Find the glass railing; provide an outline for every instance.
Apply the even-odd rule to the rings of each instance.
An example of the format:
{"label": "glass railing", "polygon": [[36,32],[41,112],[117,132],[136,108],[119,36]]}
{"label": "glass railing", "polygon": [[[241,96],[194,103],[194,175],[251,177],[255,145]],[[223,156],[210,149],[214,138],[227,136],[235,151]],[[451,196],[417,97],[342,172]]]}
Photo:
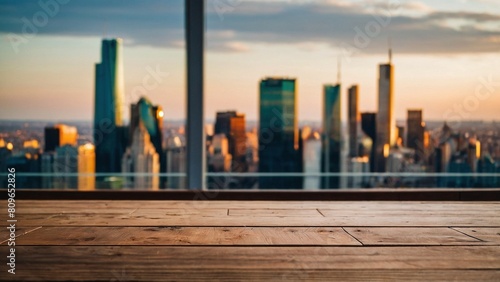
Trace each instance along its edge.
{"label": "glass railing", "polygon": [[[211,172],[205,174],[205,189],[212,190],[251,190],[256,191],[277,190],[302,190],[309,191],[384,188],[401,189],[424,188],[500,188],[500,173],[362,173],[219,173]],[[15,177],[7,174],[0,175],[0,188],[6,188],[15,185],[15,189],[68,190],[90,191],[95,190],[138,190],[145,191],[182,190],[186,189],[187,173],[15,173]]]}

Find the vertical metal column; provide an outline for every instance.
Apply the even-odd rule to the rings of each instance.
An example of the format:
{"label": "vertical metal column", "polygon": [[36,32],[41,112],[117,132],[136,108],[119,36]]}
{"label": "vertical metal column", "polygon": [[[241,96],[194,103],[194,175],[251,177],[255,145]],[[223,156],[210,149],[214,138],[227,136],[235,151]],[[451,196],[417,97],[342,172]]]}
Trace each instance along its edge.
{"label": "vertical metal column", "polygon": [[204,106],[203,84],[204,46],[204,26],[205,22],[204,11],[205,0],[185,0],[185,21],[187,68],[187,124],[186,128],[187,148],[187,189],[204,189],[205,156]]}

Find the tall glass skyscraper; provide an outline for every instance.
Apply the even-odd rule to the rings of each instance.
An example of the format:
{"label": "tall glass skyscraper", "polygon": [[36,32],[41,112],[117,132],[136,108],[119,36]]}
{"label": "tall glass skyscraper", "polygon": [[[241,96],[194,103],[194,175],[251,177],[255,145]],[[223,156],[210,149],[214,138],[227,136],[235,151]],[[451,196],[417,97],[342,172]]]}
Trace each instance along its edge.
{"label": "tall glass skyscraper", "polygon": [[103,172],[105,173],[121,171],[121,158],[126,146],[127,134],[127,130],[123,125],[123,113],[122,109],[124,97],[124,87],[121,39],[102,40],[101,59],[101,63],[96,64],[95,91],[94,132],[94,138],[96,158],[96,172]]}
{"label": "tall glass skyscraper", "polygon": [[[340,83],[335,85],[324,85],[323,116],[323,125],[322,146],[321,169],[322,172],[331,173],[339,173],[341,170],[341,95],[340,93],[341,87]],[[321,188],[340,188],[340,176],[329,176],[321,178]]]}
{"label": "tall glass skyscraper", "polygon": [[396,144],[396,127],[394,113],[394,100],[393,87],[394,69],[392,63],[390,62],[387,64],[383,64],[379,65],[378,96],[378,103],[377,124],[376,128],[377,132],[376,145],[375,143],[376,157],[375,168],[377,172],[385,172],[385,160],[389,153],[390,148]]}
{"label": "tall glass skyscraper", "polygon": [[360,118],[358,110],[359,101],[358,94],[358,85],[352,85],[348,90],[348,109],[349,143],[349,157],[359,157],[358,138]]}
{"label": "tall glass skyscraper", "polygon": [[123,115],[121,107],[124,99],[124,86],[123,69],[121,39],[114,39],[106,40],[106,39],[102,41],[101,56],[101,63],[96,64],[95,95],[95,115],[94,121],[97,123],[102,122],[105,120],[111,122],[112,125],[117,126],[123,126]]}
{"label": "tall glass skyscraper", "polygon": [[[259,172],[264,173],[293,173],[291,172],[303,173],[302,141],[298,127],[296,83],[295,79],[272,78],[268,78],[260,81],[259,142]],[[303,187],[303,176],[291,177],[266,177],[264,176],[259,178],[259,187],[263,189],[270,188],[278,189],[299,188]]]}

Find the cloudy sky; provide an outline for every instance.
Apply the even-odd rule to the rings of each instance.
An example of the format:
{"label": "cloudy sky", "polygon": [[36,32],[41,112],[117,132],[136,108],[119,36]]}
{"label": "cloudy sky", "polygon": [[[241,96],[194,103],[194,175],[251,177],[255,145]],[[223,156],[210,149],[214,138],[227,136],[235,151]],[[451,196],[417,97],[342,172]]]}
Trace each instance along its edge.
{"label": "cloudy sky", "polygon": [[[233,109],[245,113],[249,119],[258,119],[258,81],[267,75],[298,78],[299,120],[321,120],[322,85],[337,81],[337,59],[342,62],[343,107],[346,103],[347,88],[354,83],[360,85],[360,111],[376,111],[378,64],[388,62],[387,47],[391,41],[395,71],[396,117],[404,120],[407,108],[424,108],[424,119],[471,119],[500,120],[500,1],[492,0],[405,1],[333,0],[315,1],[311,0],[207,0],[206,100],[206,118],[213,118],[216,111]],[[90,120],[93,114],[94,64],[100,61],[100,42],[103,37],[121,37],[124,41],[125,90],[126,112],[129,104],[138,100],[138,89],[153,69],[167,74],[160,76],[155,87],[148,87],[147,96],[165,109],[167,119],[182,119],[185,115],[184,1],[171,0],[131,1],[89,0],[47,0],[38,1],[4,0],[0,5],[0,119]]]}

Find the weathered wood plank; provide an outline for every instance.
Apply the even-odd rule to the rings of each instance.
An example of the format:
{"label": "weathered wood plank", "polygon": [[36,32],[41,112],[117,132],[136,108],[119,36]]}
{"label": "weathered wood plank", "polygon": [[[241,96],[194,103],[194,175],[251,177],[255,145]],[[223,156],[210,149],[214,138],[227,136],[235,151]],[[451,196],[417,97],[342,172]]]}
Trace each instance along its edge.
{"label": "weathered wood plank", "polygon": [[345,230],[350,234],[367,246],[374,245],[467,245],[482,244],[481,241],[468,236],[449,228],[442,227],[431,228],[417,227],[384,227],[380,228],[372,227],[367,227],[347,228],[346,226]]}
{"label": "weathered wood plank", "polygon": [[392,281],[425,282],[433,281],[448,282],[468,282],[472,281],[491,282],[500,282],[500,270],[457,270],[441,269],[437,270],[429,269],[414,270],[402,269],[373,269],[369,270],[359,269],[330,269],[294,270],[278,268],[253,270],[243,269],[198,269],[186,271],[185,269],[173,269],[169,268],[149,270],[150,266],[146,265],[142,268],[128,266],[124,263],[123,267],[118,266],[107,271],[100,270],[70,269],[55,271],[51,269],[42,269],[23,271],[18,270],[19,275],[0,277],[0,281],[86,281],[93,282],[100,281],[104,282],[115,281],[119,282],[126,281],[231,281],[334,281],[349,282],[353,281],[388,282]]}
{"label": "weathered wood plank", "polygon": [[16,214],[48,214],[71,213],[100,213],[105,212],[109,214],[127,214],[135,212],[139,208],[116,208],[112,207],[104,208],[94,208],[88,205],[85,207],[63,207],[65,206],[60,207],[56,205],[55,206],[45,207],[22,207],[17,209]]}
{"label": "weathered wood plank", "polygon": [[229,209],[228,216],[256,217],[322,217],[322,216],[317,209],[282,209],[269,208],[265,209]]}
{"label": "weathered wood plank", "polygon": [[[482,270],[482,276],[498,278],[500,266],[500,246],[464,246],[406,247],[193,247],[132,246],[18,246],[16,250],[16,275],[8,278],[23,280],[52,280],[50,276],[62,280],[76,280],[117,279],[116,275],[123,275],[129,280],[154,280],[171,278],[184,272],[201,277],[210,273],[218,273],[220,279],[229,278],[237,272],[250,273],[257,276],[270,272],[278,273],[283,277],[295,277],[299,275],[321,275],[321,271],[358,270],[386,270],[383,277],[390,278],[391,271],[414,270],[413,276],[422,274],[424,270],[433,270],[437,272],[455,270]],[[419,276],[427,281],[434,280],[428,276]],[[6,271],[7,264],[2,264],[0,271]],[[0,247],[2,254],[7,252],[7,247]],[[308,277],[303,276],[298,279],[308,280]],[[493,272],[483,272],[489,269]]]}
{"label": "weathered wood plank", "polygon": [[369,210],[360,210],[356,211],[350,210],[341,210],[321,209],[317,209],[326,217],[333,217],[356,216],[380,216],[384,217],[391,216],[395,217],[400,216],[406,217],[407,216],[415,216],[424,217],[429,216],[452,217],[477,217],[479,213],[483,217],[496,217],[500,214],[500,210],[464,210],[452,209],[446,210],[440,209],[418,210],[406,210],[405,207],[401,207],[400,210],[381,210],[377,209]]}
{"label": "weathered wood plank", "polygon": [[478,227],[464,228],[460,228],[454,227],[453,229],[464,233],[468,235],[479,239],[484,241],[486,243],[496,244],[500,244],[500,228],[488,228]]}
{"label": "weathered wood plank", "polygon": [[[91,214],[99,213],[114,214],[129,214],[141,212],[150,214],[157,213],[161,213],[167,215],[182,215],[203,214],[209,216],[216,216],[227,215],[227,208],[212,208],[208,207],[203,209],[183,207],[179,208],[172,207],[158,208],[127,208],[110,206],[106,208],[94,208],[92,205],[80,206],[69,208],[62,204],[61,206],[55,205],[48,207],[37,207],[19,208],[16,212],[17,215],[24,214],[72,214],[76,213]],[[2,215],[0,216],[6,217],[6,215]]]}
{"label": "weathered wood plank", "polygon": [[[204,202],[199,206],[200,201],[169,201],[168,208],[157,208],[161,205],[165,206],[165,202],[157,201],[87,201],[22,201],[21,207],[18,211],[17,216],[24,225],[44,225],[48,226],[83,225],[149,226],[153,225],[164,226],[325,226],[500,226],[499,205],[479,203],[458,203],[454,202],[436,203],[404,202],[400,203],[374,202],[350,202],[344,203],[306,202]],[[230,210],[230,217],[237,217],[237,219],[226,217],[227,209],[222,206],[227,205],[236,207]],[[322,214],[329,219],[320,218],[314,207],[319,207]],[[50,213],[45,210],[49,205],[50,209],[64,212]],[[28,213],[22,213],[23,205],[29,205]],[[292,215],[285,222],[278,217]],[[0,220],[6,220],[6,214],[0,214]],[[243,216],[251,212],[251,218]],[[244,207],[262,207],[246,209]],[[213,219],[207,218],[211,216],[218,217]],[[278,210],[270,212],[269,209]]]}
{"label": "weathered wood plank", "polygon": [[[367,281],[500,281],[500,234],[500,202],[274,202],[218,201],[214,202],[182,201],[17,201],[16,217],[18,221],[16,254],[17,272],[15,276],[0,275],[0,280],[10,281],[21,280],[56,281],[76,280],[87,281],[120,281],[132,280],[153,281],[176,280],[274,280]],[[366,245],[364,247],[338,227],[342,227]],[[0,240],[9,234],[4,229],[0,234]],[[0,249],[0,253],[8,253],[5,244]],[[6,220],[6,213],[0,213],[0,220]],[[5,263],[0,268],[5,274],[7,270]]]}
{"label": "weathered wood plank", "polygon": [[341,228],[300,228],[258,227],[45,227],[16,240],[17,245],[136,245],[265,245],[300,245],[304,246],[317,245],[362,245],[349,235]]}
{"label": "weathered wood plank", "polygon": [[200,209],[178,208],[165,208],[161,209],[137,209],[133,214],[138,216],[151,215],[166,217],[184,216],[188,216],[193,215],[193,216],[214,217],[226,217],[228,213],[228,209],[222,208],[210,208]]}
{"label": "weathered wood plank", "polygon": [[[19,237],[27,234],[33,231],[37,230],[41,228],[41,226],[31,227],[22,227],[17,224],[16,225],[14,234],[15,233],[16,242]],[[0,238],[0,244],[2,244],[7,245],[7,241],[9,241],[10,236],[10,232],[7,228],[3,227],[2,229],[1,227]],[[8,224],[5,226],[7,227],[10,225]]]}
{"label": "weathered wood plank", "polygon": [[25,214],[17,215],[18,220],[25,226],[139,226],[253,226],[271,227],[275,226],[320,227],[377,227],[392,226],[397,227],[412,226],[445,227],[449,226],[464,227],[500,227],[500,217],[487,217],[451,215],[420,216],[416,214],[409,214],[398,216],[361,216],[357,215],[347,216],[331,216],[327,217],[317,216],[290,216],[286,217],[280,216],[207,216],[203,214],[183,215],[148,214],[147,212],[138,211],[131,214],[116,214],[96,213],[86,214],[82,213],[70,214]]}

